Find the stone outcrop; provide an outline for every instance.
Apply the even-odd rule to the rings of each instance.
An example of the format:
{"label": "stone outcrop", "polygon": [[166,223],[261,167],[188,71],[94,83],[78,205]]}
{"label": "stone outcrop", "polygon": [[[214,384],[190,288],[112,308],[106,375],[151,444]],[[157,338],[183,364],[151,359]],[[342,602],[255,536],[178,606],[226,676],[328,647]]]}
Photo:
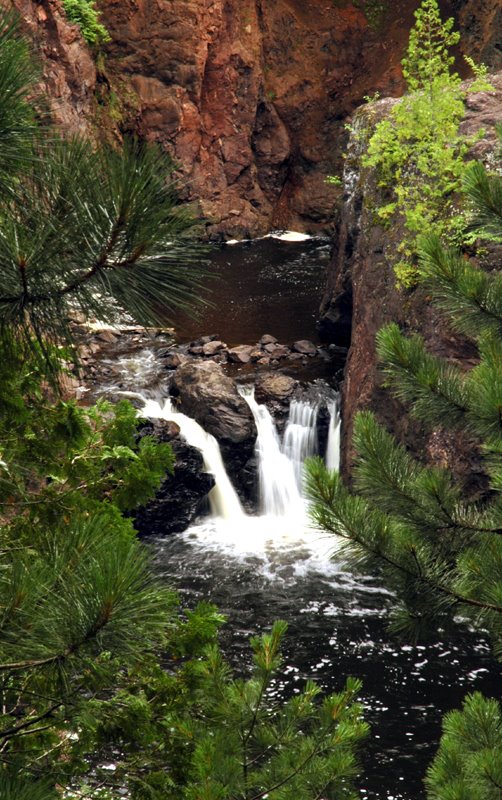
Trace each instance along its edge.
{"label": "stone outcrop", "polygon": [[213,361],[185,363],[178,368],[173,379],[173,393],[178,396],[181,410],[191,416],[209,433],[216,437],[218,441],[239,444],[253,437],[255,432],[250,410],[242,397],[238,394],[235,383],[232,379],[225,375],[221,366]]}
{"label": "stone outcrop", "polygon": [[232,477],[234,484],[242,494],[243,499],[249,499],[249,493],[252,492],[249,461],[253,456],[256,431],[249,407],[238,393],[236,383],[225,374],[220,364],[214,361],[186,362],[174,373],[171,391],[177,398],[180,403],[180,409],[196,420],[206,431],[214,436],[218,441],[227,470]]}
{"label": "stone outcrop", "polygon": [[[247,236],[285,227],[311,231],[332,229],[341,190],[325,183],[325,175],[341,173],[341,155],[346,145],[345,119],[368,94],[399,95],[403,90],[400,61],[418,0],[402,0],[397,7],[388,0],[378,3],[367,0],[105,0],[98,3],[112,39],[96,62],[76,27],[67,23],[60,0],[9,0],[20,13],[41,57],[43,80],[53,118],[63,129],[116,138],[131,132],[158,143],[174,156],[187,201],[197,201],[210,237]],[[502,60],[497,38],[502,13],[499,0],[441,0],[443,14],[455,13],[465,51],[497,68]]]}
{"label": "stone outcrop", "polygon": [[[355,135],[351,140],[345,171],[345,202],[329,277],[329,284],[323,305],[322,326],[325,336],[338,343],[350,343],[342,391],[343,415],[342,467],[348,474],[352,457],[351,444],[354,416],[361,408],[371,408],[382,422],[412,449],[430,462],[449,467],[464,477],[470,474],[475,484],[478,467],[472,443],[458,440],[437,431],[430,433],[423,430],[383,388],[375,354],[375,335],[384,324],[395,320],[405,329],[419,332],[424,338],[430,352],[468,367],[475,363],[476,353],[471,343],[454,333],[420,288],[408,293],[397,290],[395,275],[386,254],[392,255],[400,240],[402,232],[397,224],[386,230],[375,224],[373,210],[378,203],[379,192],[373,172],[360,169],[360,139]],[[487,135],[475,145],[471,154],[473,158],[486,158],[495,148],[494,123],[502,117],[502,72],[490,78],[496,91],[467,95],[466,114],[462,127],[465,134],[473,134],[482,127]],[[382,100],[373,109],[374,119],[385,115],[394,100]],[[356,128],[363,120],[355,120]]]}
{"label": "stone outcrop", "polygon": [[141,431],[142,436],[153,435],[157,441],[170,443],[175,456],[174,474],[166,476],[154,499],[134,512],[134,525],[138,532],[145,535],[164,535],[185,530],[196,518],[203,509],[208,494],[215,484],[213,476],[204,472],[202,455],[199,450],[188,445],[179,435],[179,428],[175,423],[156,420],[143,424]]}
{"label": "stone outcrop", "polygon": [[[405,0],[401,3],[335,0],[102,0],[100,5],[113,41],[107,46],[106,80],[111,82],[114,93],[124,98],[122,128],[132,129],[167,148],[180,166],[187,199],[199,201],[210,236],[251,236],[278,226],[304,230],[330,230],[340,190],[326,184],[325,176],[341,172],[341,153],[345,145],[344,119],[368,94],[399,95],[403,88],[400,65],[417,0]],[[492,65],[500,55],[496,48],[497,0],[445,0],[441,1],[445,15],[457,11],[460,23],[470,29],[465,41],[468,51],[490,57]]]}
{"label": "stone outcrop", "polygon": [[96,88],[96,69],[94,60],[88,47],[83,39],[77,26],[68,23],[62,7],[61,0],[11,0],[11,4],[21,16],[24,30],[34,42],[36,54],[42,71],[40,88],[47,98],[52,119],[60,129],[69,132],[84,132],[89,135],[93,134],[96,104],[95,92]]}

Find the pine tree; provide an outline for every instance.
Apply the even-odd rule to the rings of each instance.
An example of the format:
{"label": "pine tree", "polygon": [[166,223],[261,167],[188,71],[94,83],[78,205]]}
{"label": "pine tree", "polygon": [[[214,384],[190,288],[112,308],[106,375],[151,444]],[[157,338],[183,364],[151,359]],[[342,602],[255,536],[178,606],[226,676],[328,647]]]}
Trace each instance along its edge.
{"label": "pine tree", "polygon": [[[216,633],[223,618],[206,603],[181,617],[175,594],[153,578],[146,549],[137,541],[128,512],[146,501],[174,462],[170,448],[137,435],[137,412],[127,401],[84,408],[51,393],[44,376],[62,370],[61,347],[71,341],[71,319],[76,309],[108,318],[119,308],[127,310],[141,323],[161,321],[163,308],[193,302],[199,273],[193,262],[201,250],[187,238],[193,222],[177,203],[177,193],[167,179],[173,166],[154,149],[130,141],[120,150],[93,146],[81,139],[44,141],[27,101],[31,75],[28,49],[11,15],[0,13],[0,87],[17,78],[0,102],[0,135],[7,145],[0,152],[0,576],[0,799],[5,800],[53,800],[60,796],[112,800],[126,791],[133,800],[263,800],[353,798],[357,745],[367,732],[355,697],[360,683],[349,679],[344,690],[319,702],[317,687],[308,682],[304,692],[282,704],[271,701],[271,685],[279,667],[283,622],[253,642],[254,670],[249,680],[235,680],[217,648]],[[113,772],[104,767],[114,760]]]}
{"label": "pine tree", "polygon": [[[310,465],[308,479],[315,523],[343,538],[347,556],[358,564],[380,568],[399,599],[391,624],[396,632],[418,639],[433,626],[446,626],[454,614],[470,619],[474,625],[489,630],[496,655],[502,657],[502,279],[499,271],[484,271],[453,249],[443,247],[437,235],[423,239],[420,248],[422,278],[437,306],[449,317],[455,329],[475,340],[479,353],[479,364],[468,372],[428,353],[420,335],[405,336],[394,323],[381,330],[376,341],[388,385],[398,399],[411,407],[411,414],[428,426],[465,431],[477,439],[488,486],[472,498],[447,469],[422,465],[378,423],[374,414],[362,411],[356,419],[354,443],[357,456],[354,471],[356,494],[350,494],[337,474],[330,474],[318,460]],[[502,758],[500,747],[500,710],[495,703],[475,695],[466,699],[465,709],[446,718],[442,745],[426,781],[432,800],[487,800],[500,797]],[[464,189],[473,206],[472,225],[480,236],[502,241],[502,177],[488,174],[482,165],[474,163],[465,176]]]}
{"label": "pine tree", "polygon": [[35,71],[26,41],[20,36],[14,14],[0,11],[0,87],[5,87],[0,104],[0,337],[4,346],[13,335],[27,347],[34,342],[45,352],[45,341],[71,341],[71,320],[78,311],[107,320],[126,310],[140,325],[165,325],[173,308],[191,308],[197,301],[204,273],[205,248],[194,240],[195,221],[187,207],[180,205],[170,157],[152,145],[126,140],[122,148],[93,144],[79,137],[67,139],[36,125],[33,107],[28,100]]}

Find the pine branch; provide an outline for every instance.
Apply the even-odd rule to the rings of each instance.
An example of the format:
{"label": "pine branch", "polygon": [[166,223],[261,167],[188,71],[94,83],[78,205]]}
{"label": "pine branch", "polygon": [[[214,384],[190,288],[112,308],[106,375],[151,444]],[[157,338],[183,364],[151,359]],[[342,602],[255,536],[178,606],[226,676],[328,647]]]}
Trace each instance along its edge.
{"label": "pine branch", "polygon": [[498,242],[502,241],[502,180],[500,175],[489,175],[482,163],[473,162],[466,171],[463,180],[463,190],[471,202],[473,210],[473,222],[472,227],[484,238],[493,239]]}
{"label": "pine branch", "polygon": [[0,730],[0,739],[9,739],[16,735],[20,732],[35,725],[51,716],[56,710],[62,707],[63,702],[57,702],[44,712],[23,722],[18,725],[5,730]]}
{"label": "pine branch", "polygon": [[438,236],[432,235],[420,239],[419,254],[422,278],[433,297],[433,303],[451,318],[456,329],[477,340],[481,335],[493,334],[499,337],[502,332],[502,276],[497,272],[486,272],[475,267],[455,249],[443,247]]}
{"label": "pine branch", "polygon": [[[421,568],[420,573],[412,570],[380,546],[371,545],[372,541],[382,542],[393,538],[389,534],[389,525],[384,516],[380,519],[379,515],[375,513],[368,504],[361,503],[357,497],[351,495],[342,485],[337,475],[330,474],[321,462],[311,458],[307,471],[307,495],[313,502],[312,516],[324,529],[329,530],[348,542],[362,548],[369,554],[389,567],[460,604],[502,614],[502,606],[462,595],[449,587],[429,577]],[[330,482],[336,493],[326,500],[325,486]],[[408,550],[415,564],[417,557],[416,549],[408,546]],[[383,529],[377,534],[371,527],[377,528],[380,524]],[[367,539],[362,537],[361,532],[371,532]]]}

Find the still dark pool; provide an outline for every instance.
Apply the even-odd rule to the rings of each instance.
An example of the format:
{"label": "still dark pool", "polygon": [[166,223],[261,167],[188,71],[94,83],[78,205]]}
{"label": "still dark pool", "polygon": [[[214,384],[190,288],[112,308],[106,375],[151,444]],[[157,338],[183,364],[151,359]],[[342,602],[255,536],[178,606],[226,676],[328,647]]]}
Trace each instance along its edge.
{"label": "still dark pool", "polygon": [[180,342],[193,340],[204,334],[216,334],[231,346],[239,344],[255,344],[264,333],[273,334],[285,345],[300,339],[316,339],[316,325],[331,248],[330,240],[311,238],[305,241],[283,241],[271,237],[259,240],[213,248],[210,254],[209,275],[205,283],[209,305],[201,307],[194,318],[178,312],[171,319]]}

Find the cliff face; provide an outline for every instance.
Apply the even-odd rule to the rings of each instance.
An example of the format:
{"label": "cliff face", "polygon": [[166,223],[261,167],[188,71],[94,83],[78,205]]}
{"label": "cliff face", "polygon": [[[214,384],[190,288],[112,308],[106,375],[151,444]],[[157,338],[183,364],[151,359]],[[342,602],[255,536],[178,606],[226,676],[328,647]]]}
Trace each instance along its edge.
{"label": "cliff face", "polygon": [[364,14],[356,7],[323,0],[103,0],[103,18],[114,40],[107,48],[107,72],[112,84],[126,83],[136,97],[136,115],[133,125],[147,138],[162,143],[173,155],[187,184],[187,198],[199,200],[203,214],[209,220],[210,234],[252,235],[279,226],[314,229],[325,226],[332,220],[336,193],[325,184],[325,175],[339,168],[339,143],[345,117],[360,101],[364,94],[379,89],[399,93],[398,45],[411,21],[408,13],[394,21],[384,40],[369,30]]}
{"label": "cliff face", "polygon": [[[396,321],[406,330],[419,332],[424,338],[430,352],[468,367],[476,364],[476,351],[468,341],[454,334],[443,317],[434,309],[424,291],[419,288],[411,292],[397,291],[395,275],[385,254],[393,254],[401,239],[402,232],[397,224],[386,230],[375,224],[373,210],[379,201],[379,192],[372,170],[360,170],[361,145],[356,134],[351,138],[345,169],[345,200],[329,276],[329,284],[324,298],[322,324],[327,338],[350,345],[342,390],[344,429],[342,449],[342,468],[346,474],[350,471],[352,455],[351,441],[355,414],[362,408],[371,408],[380,420],[413,450],[431,462],[450,467],[455,472],[476,482],[477,461],[472,443],[436,431],[432,433],[422,430],[403,410],[402,406],[383,390],[375,354],[375,335],[385,323]],[[502,72],[490,78],[495,91],[469,95],[462,130],[468,136],[484,127],[487,135],[473,147],[472,157],[482,159],[496,148],[494,125],[502,116]],[[382,100],[371,111],[374,120],[385,116],[394,100]],[[364,111],[355,120],[356,127],[364,123]]]}
{"label": "cliff face", "polygon": [[96,72],[94,60],[77,27],[68,23],[59,0],[11,0],[6,6],[11,6],[17,10],[22,20],[24,29],[33,41],[35,50],[42,72],[40,87],[48,99],[50,111],[53,120],[61,129],[71,132],[84,131],[92,136],[95,104]]}
{"label": "cliff face", "polygon": [[[341,152],[345,145],[344,119],[368,94],[399,95],[403,91],[400,62],[418,1],[332,0],[119,0],[101,0],[102,15],[113,39],[107,50],[107,72],[112,84],[132,89],[136,106],[128,124],[166,147],[180,165],[180,173],[187,186],[187,199],[199,200],[210,234],[249,236],[280,226],[304,230],[331,229],[338,191],[325,183],[326,174],[341,173]],[[465,43],[467,51],[497,59],[495,23],[500,12],[498,0],[443,0],[444,15],[457,12],[459,24],[470,28]]]}
{"label": "cliff face", "polygon": [[[112,38],[97,68],[76,27],[66,24],[60,0],[9,0],[20,12],[41,54],[45,83],[55,120],[68,129],[105,130],[109,136],[131,131],[161,144],[175,157],[187,200],[198,201],[211,236],[249,236],[280,226],[310,231],[331,229],[340,190],[325,184],[325,175],[341,173],[341,154],[346,142],[344,120],[367,94],[399,95],[403,89],[399,65],[418,0],[269,0],[99,0],[103,18]],[[496,44],[501,12],[499,0],[442,0],[444,14],[456,14],[466,51],[486,58],[494,66],[501,56]]]}

